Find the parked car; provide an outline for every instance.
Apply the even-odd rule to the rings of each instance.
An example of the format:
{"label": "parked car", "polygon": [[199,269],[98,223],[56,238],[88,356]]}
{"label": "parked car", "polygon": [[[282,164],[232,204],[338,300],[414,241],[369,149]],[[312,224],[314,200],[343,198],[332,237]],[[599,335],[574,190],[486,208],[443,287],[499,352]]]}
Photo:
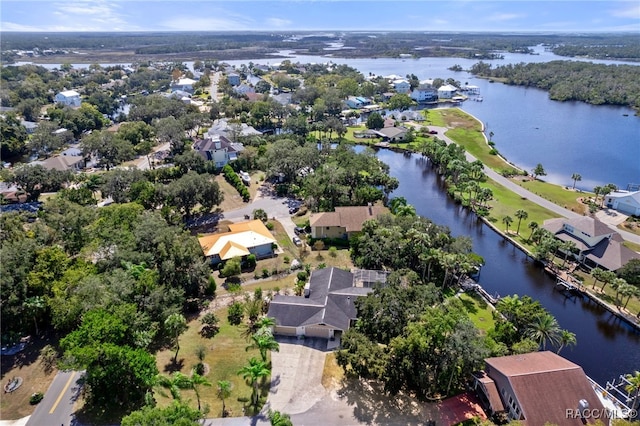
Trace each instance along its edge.
{"label": "parked car", "polygon": [[305,234],[305,228],[301,227],[296,227],[295,226],[294,231],[297,235]]}
{"label": "parked car", "polygon": [[433,134],[431,135],[436,134],[439,133],[435,130],[431,130],[430,129],[429,134]]}
{"label": "parked car", "polygon": [[300,238],[296,236],[292,239],[294,243],[297,246],[301,246],[302,244],[302,242]]}
{"label": "parked car", "polygon": [[298,213],[299,207],[291,207],[289,210],[289,214],[295,214],[297,211]]}

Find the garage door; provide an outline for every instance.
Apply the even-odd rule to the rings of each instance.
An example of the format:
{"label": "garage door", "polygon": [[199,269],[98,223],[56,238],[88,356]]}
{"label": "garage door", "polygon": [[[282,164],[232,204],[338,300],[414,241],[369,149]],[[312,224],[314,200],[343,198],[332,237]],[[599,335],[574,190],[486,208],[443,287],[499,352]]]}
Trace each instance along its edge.
{"label": "garage door", "polygon": [[277,334],[291,336],[295,336],[296,334],[296,329],[297,328],[293,327],[276,326],[274,329],[274,334]]}
{"label": "garage door", "polygon": [[327,327],[306,327],[305,331],[305,335],[309,337],[317,337],[329,339],[329,334],[331,329]]}
{"label": "garage door", "polygon": [[617,210],[625,214],[631,215],[636,213],[635,212],[636,208],[632,205],[624,203],[619,203],[618,206]]}

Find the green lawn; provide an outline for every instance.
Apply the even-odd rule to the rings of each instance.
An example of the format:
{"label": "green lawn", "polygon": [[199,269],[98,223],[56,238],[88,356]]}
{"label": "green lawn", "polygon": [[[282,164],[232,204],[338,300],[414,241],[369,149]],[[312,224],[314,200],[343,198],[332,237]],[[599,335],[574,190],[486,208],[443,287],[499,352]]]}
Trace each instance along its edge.
{"label": "green lawn", "polygon": [[588,206],[579,202],[578,199],[584,197],[588,198],[596,195],[588,192],[581,192],[572,190],[571,187],[565,187],[538,180],[524,179],[521,177],[511,179],[513,182],[546,199],[558,205],[575,212],[580,213],[588,213]]}
{"label": "green lawn", "polygon": [[476,327],[486,333],[487,332],[495,327],[495,321],[493,317],[493,311],[483,299],[476,295],[464,293],[459,296],[460,299],[465,307],[469,317]]}
{"label": "green lawn", "polygon": [[[195,353],[198,346],[202,345],[208,350],[204,362],[209,365],[210,370],[205,376],[213,386],[209,387],[202,386],[200,391],[202,407],[209,406],[210,410],[207,417],[220,417],[223,405],[216,395],[217,381],[222,380],[229,380],[232,384],[231,396],[225,403],[232,416],[243,416],[242,408],[245,403],[238,399],[249,399],[251,395],[251,389],[237,373],[247,362],[250,357],[260,357],[259,352],[255,350],[244,351],[248,344],[247,340],[241,336],[241,327],[230,325],[227,320],[227,309],[223,308],[215,312],[220,320],[220,332],[210,340],[199,335],[200,322],[198,318],[189,322],[189,328],[180,338],[179,369],[183,374],[190,375],[192,369],[197,362]],[[173,371],[171,360],[175,352],[169,348],[156,353],[158,368],[161,374],[169,375]],[[187,401],[192,407],[197,408],[197,401],[194,391],[182,390],[182,401]],[[160,406],[165,406],[170,404],[172,400],[169,393],[164,397],[157,389],[154,395]],[[270,378],[266,379],[261,387],[262,396],[266,397],[269,388]]]}

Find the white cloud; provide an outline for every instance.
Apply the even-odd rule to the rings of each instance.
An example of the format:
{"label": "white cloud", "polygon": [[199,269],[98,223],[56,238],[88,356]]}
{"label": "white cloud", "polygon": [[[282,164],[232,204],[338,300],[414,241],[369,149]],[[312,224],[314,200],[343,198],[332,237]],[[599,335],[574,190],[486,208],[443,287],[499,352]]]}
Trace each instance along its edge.
{"label": "white cloud", "polygon": [[266,18],[266,23],[268,27],[279,28],[290,27],[292,23],[293,22],[287,19],[277,18]]}
{"label": "white cloud", "polygon": [[251,22],[252,21],[245,18],[241,19],[233,18],[200,18],[189,16],[185,17],[179,17],[171,18],[160,23],[161,29],[181,31],[228,31],[247,30],[252,29]]}
{"label": "white cloud", "polygon": [[28,32],[42,31],[42,28],[29,25],[25,25],[17,23],[1,21],[0,23],[0,27],[5,31]]}
{"label": "white cloud", "polygon": [[509,13],[499,13],[497,14],[491,15],[486,18],[486,20],[490,21],[499,22],[509,21],[525,17],[525,16],[521,14]]}
{"label": "white cloud", "polygon": [[[634,2],[630,2],[632,3],[626,4],[623,8],[612,10],[610,12],[613,17],[621,18],[640,19],[640,3]],[[636,29],[637,31],[637,26]]]}

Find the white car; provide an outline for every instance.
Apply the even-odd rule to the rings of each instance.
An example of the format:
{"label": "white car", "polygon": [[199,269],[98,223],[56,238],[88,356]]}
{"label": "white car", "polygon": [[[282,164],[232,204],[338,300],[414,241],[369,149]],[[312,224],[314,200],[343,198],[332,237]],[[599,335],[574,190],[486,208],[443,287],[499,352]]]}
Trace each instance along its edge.
{"label": "white car", "polygon": [[302,244],[302,242],[300,238],[296,236],[292,238],[292,240],[296,246],[301,246]]}

